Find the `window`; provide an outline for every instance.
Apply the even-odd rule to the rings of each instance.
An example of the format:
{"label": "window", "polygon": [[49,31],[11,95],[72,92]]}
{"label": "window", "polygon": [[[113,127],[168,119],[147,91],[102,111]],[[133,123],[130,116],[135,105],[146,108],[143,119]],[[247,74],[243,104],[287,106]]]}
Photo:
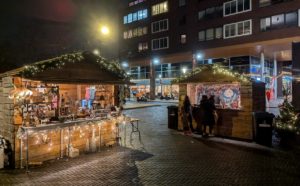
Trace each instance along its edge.
{"label": "window", "polygon": [[129,2],[129,7],[133,6],[146,1],[147,0],[137,0]]}
{"label": "window", "polygon": [[124,39],[128,39],[139,36],[143,36],[143,35],[147,34],[147,27],[137,27],[139,28],[135,28],[124,32]]}
{"label": "window", "polygon": [[161,3],[160,3],[152,6],[152,16],[160,14],[167,12],[168,12],[168,2],[166,1]]}
{"label": "window", "polygon": [[205,41],[205,31],[200,31],[198,34],[198,40],[201,41]]}
{"label": "window", "polygon": [[243,36],[247,35],[251,35],[252,33],[252,20],[248,20],[240,22],[224,25],[224,39],[230,38]]}
{"label": "window", "polygon": [[274,4],[283,3],[281,2],[293,1],[291,0],[259,0],[259,6],[262,7],[269,6]]}
{"label": "window", "polygon": [[187,41],[187,35],[186,34],[182,34],[181,36],[180,34],[180,42],[181,44],[185,44]]}
{"label": "window", "polygon": [[299,25],[299,9],[298,11],[292,12],[291,12],[284,14],[275,15],[270,17],[262,18],[261,21],[261,31],[265,31],[273,29],[281,28],[287,26],[295,26]]}
{"label": "window", "polygon": [[207,8],[205,11],[206,16],[209,18],[213,17],[213,16],[215,12],[215,7],[210,7],[212,8]]}
{"label": "window", "polygon": [[128,14],[127,19],[128,17],[128,23],[131,23],[132,21],[132,14]]}
{"label": "window", "polygon": [[137,21],[137,13],[133,13],[132,15],[132,19],[133,23],[135,21]]}
{"label": "window", "polygon": [[162,32],[163,31],[167,31],[168,29],[168,19],[163,19],[165,20],[162,20],[154,22],[151,24],[152,28],[152,33]]}
{"label": "window", "polygon": [[126,30],[123,35],[123,38],[126,39],[128,38],[128,32]]}
{"label": "window", "polygon": [[146,9],[142,10],[132,13],[127,14],[129,15],[124,16],[123,21],[124,24],[128,24],[136,21],[144,19],[148,17],[148,10]]}
{"label": "window", "polygon": [[266,18],[261,19],[261,30],[264,31],[270,30],[271,26],[271,21],[270,17]]}
{"label": "window", "polygon": [[219,27],[215,29],[215,38],[217,39],[221,39],[223,36],[223,28],[221,27]]}
{"label": "window", "polygon": [[213,18],[222,17],[223,15],[223,4],[222,6],[212,7],[208,8],[204,10],[199,11],[198,14],[198,20],[199,20],[207,18],[210,19],[208,18]]}
{"label": "window", "polygon": [[152,50],[157,50],[169,48],[169,39],[168,37],[164,37],[164,38],[153,39],[152,42]]}
{"label": "window", "polygon": [[200,20],[204,18],[205,16],[205,10],[201,11],[199,11],[198,14],[198,20]]}
{"label": "window", "polygon": [[239,13],[248,12],[246,11],[251,11],[251,0],[234,0],[232,1],[226,2],[223,4],[224,10],[224,16],[227,16]]}
{"label": "window", "polygon": [[277,28],[279,28],[283,26],[284,24],[284,14],[279,14],[281,15],[276,15],[271,17],[272,27]]}
{"label": "window", "polygon": [[148,50],[148,43],[146,42],[142,42],[138,44],[138,51],[141,52],[147,50]]}
{"label": "window", "polygon": [[285,22],[286,20],[285,24],[288,26],[294,26],[296,25],[297,27],[298,23],[298,12],[291,12],[286,14],[285,15]]}
{"label": "window", "polygon": [[207,29],[206,32],[206,40],[213,40],[214,38],[214,29]]}
{"label": "window", "polygon": [[187,5],[186,4],[186,0],[179,0],[179,7]]}

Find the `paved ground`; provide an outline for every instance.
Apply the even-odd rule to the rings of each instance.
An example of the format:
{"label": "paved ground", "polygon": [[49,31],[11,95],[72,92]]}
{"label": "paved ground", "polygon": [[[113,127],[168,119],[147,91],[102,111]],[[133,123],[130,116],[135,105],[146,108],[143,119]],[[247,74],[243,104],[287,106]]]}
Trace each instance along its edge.
{"label": "paved ground", "polygon": [[43,165],[43,167],[33,168],[29,174],[24,173],[24,170],[4,170],[0,171],[0,185],[11,185],[15,184],[24,185],[287,185],[300,185],[300,169],[299,154],[275,150],[248,148],[250,147],[243,147],[184,136],[175,131],[167,130],[167,110],[165,105],[160,107],[151,107],[126,111],[126,114],[141,118],[140,126],[141,132],[141,140],[139,140],[137,133],[132,134],[132,139],[127,135],[126,146],[111,148],[99,153],[84,155],[74,159],[57,161]]}

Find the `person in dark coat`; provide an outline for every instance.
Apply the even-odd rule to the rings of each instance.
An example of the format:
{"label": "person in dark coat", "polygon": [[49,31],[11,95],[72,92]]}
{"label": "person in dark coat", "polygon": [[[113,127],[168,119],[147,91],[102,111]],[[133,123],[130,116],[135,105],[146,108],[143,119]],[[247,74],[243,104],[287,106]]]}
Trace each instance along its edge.
{"label": "person in dark coat", "polygon": [[188,126],[191,131],[191,132],[195,132],[194,131],[192,123],[192,110],[190,101],[188,96],[186,95],[184,100],[183,109],[183,115],[184,119],[187,124],[187,126],[183,126],[187,128],[185,130],[189,129],[188,128]]}
{"label": "person in dark coat", "polygon": [[212,133],[213,125],[215,124],[214,111],[216,110],[214,102],[214,97],[210,97],[210,99],[205,95],[203,95],[200,103],[200,107],[202,111],[202,124],[204,127],[203,131],[203,135],[207,135],[206,132],[207,125],[209,128],[209,134],[212,135]]}

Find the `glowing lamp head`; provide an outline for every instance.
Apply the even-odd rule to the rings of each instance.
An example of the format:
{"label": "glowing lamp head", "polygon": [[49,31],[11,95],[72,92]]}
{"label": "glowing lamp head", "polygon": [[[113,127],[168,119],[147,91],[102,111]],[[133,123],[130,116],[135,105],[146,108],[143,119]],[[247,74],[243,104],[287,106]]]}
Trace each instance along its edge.
{"label": "glowing lamp head", "polygon": [[100,32],[104,35],[108,35],[110,32],[109,28],[106,26],[102,26],[100,31],[102,31]]}

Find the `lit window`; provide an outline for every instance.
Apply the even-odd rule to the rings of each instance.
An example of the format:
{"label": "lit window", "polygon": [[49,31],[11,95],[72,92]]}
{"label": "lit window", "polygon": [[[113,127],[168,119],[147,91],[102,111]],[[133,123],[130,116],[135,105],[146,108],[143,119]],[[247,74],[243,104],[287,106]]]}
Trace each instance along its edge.
{"label": "lit window", "polygon": [[288,26],[293,26],[298,25],[298,12],[291,12],[286,14],[285,15],[285,19],[286,23],[284,23]]}
{"label": "lit window", "polygon": [[270,29],[271,27],[271,21],[270,17],[266,18],[261,19],[261,29],[262,31],[266,31]]}
{"label": "lit window", "polygon": [[146,42],[142,42],[138,44],[138,51],[141,52],[147,50],[148,50],[148,43]]}
{"label": "lit window", "polygon": [[147,18],[148,16],[148,11],[149,10],[145,9],[143,11],[143,19]]}
{"label": "lit window", "polygon": [[131,30],[129,30],[124,32],[124,39],[128,39],[139,36],[143,36],[143,35],[147,34],[147,27],[137,27],[139,28],[135,28]]}
{"label": "lit window", "polygon": [[148,31],[147,27],[143,27],[143,34],[147,34],[148,32]]}
{"label": "lit window", "polygon": [[132,19],[133,23],[135,21],[137,21],[137,13],[133,13],[132,15],[133,15]]}
{"label": "lit window", "polygon": [[128,38],[132,38],[132,30],[129,30],[128,33]]}
{"label": "lit window", "polygon": [[127,16],[124,16],[123,21],[124,24],[127,24],[128,23],[127,18]]}
{"label": "lit window", "polygon": [[281,15],[276,15],[271,17],[272,27],[274,28],[278,28],[283,26],[284,24],[284,14],[279,14]]}
{"label": "lit window", "polygon": [[123,35],[123,38],[126,39],[128,38],[128,32],[126,30]]}
{"label": "lit window", "polygon": [[128,14],[128,23],[131,23],[132,21],[132,14]]}
{"label": "lit window", "polygon": [[182,34],[181,36],[180,34],[180,42],[181,44],[185,44],[187,41],[187,35],[186,34]]}
{"label": "lit window", "polygon": [[152,16],[160,14],[167,12],[168,12],[168,2],[166,1],[161,3],[160,3],[152,6]]}
{"label": "lit window", "polygon": [[140,20],[144,19],[148,17],[148,10],[146,9],[138,11],[137,12],[131,13],[126,16],[124,16],[124,18],[123,23],[126,24],[134,22]]}

